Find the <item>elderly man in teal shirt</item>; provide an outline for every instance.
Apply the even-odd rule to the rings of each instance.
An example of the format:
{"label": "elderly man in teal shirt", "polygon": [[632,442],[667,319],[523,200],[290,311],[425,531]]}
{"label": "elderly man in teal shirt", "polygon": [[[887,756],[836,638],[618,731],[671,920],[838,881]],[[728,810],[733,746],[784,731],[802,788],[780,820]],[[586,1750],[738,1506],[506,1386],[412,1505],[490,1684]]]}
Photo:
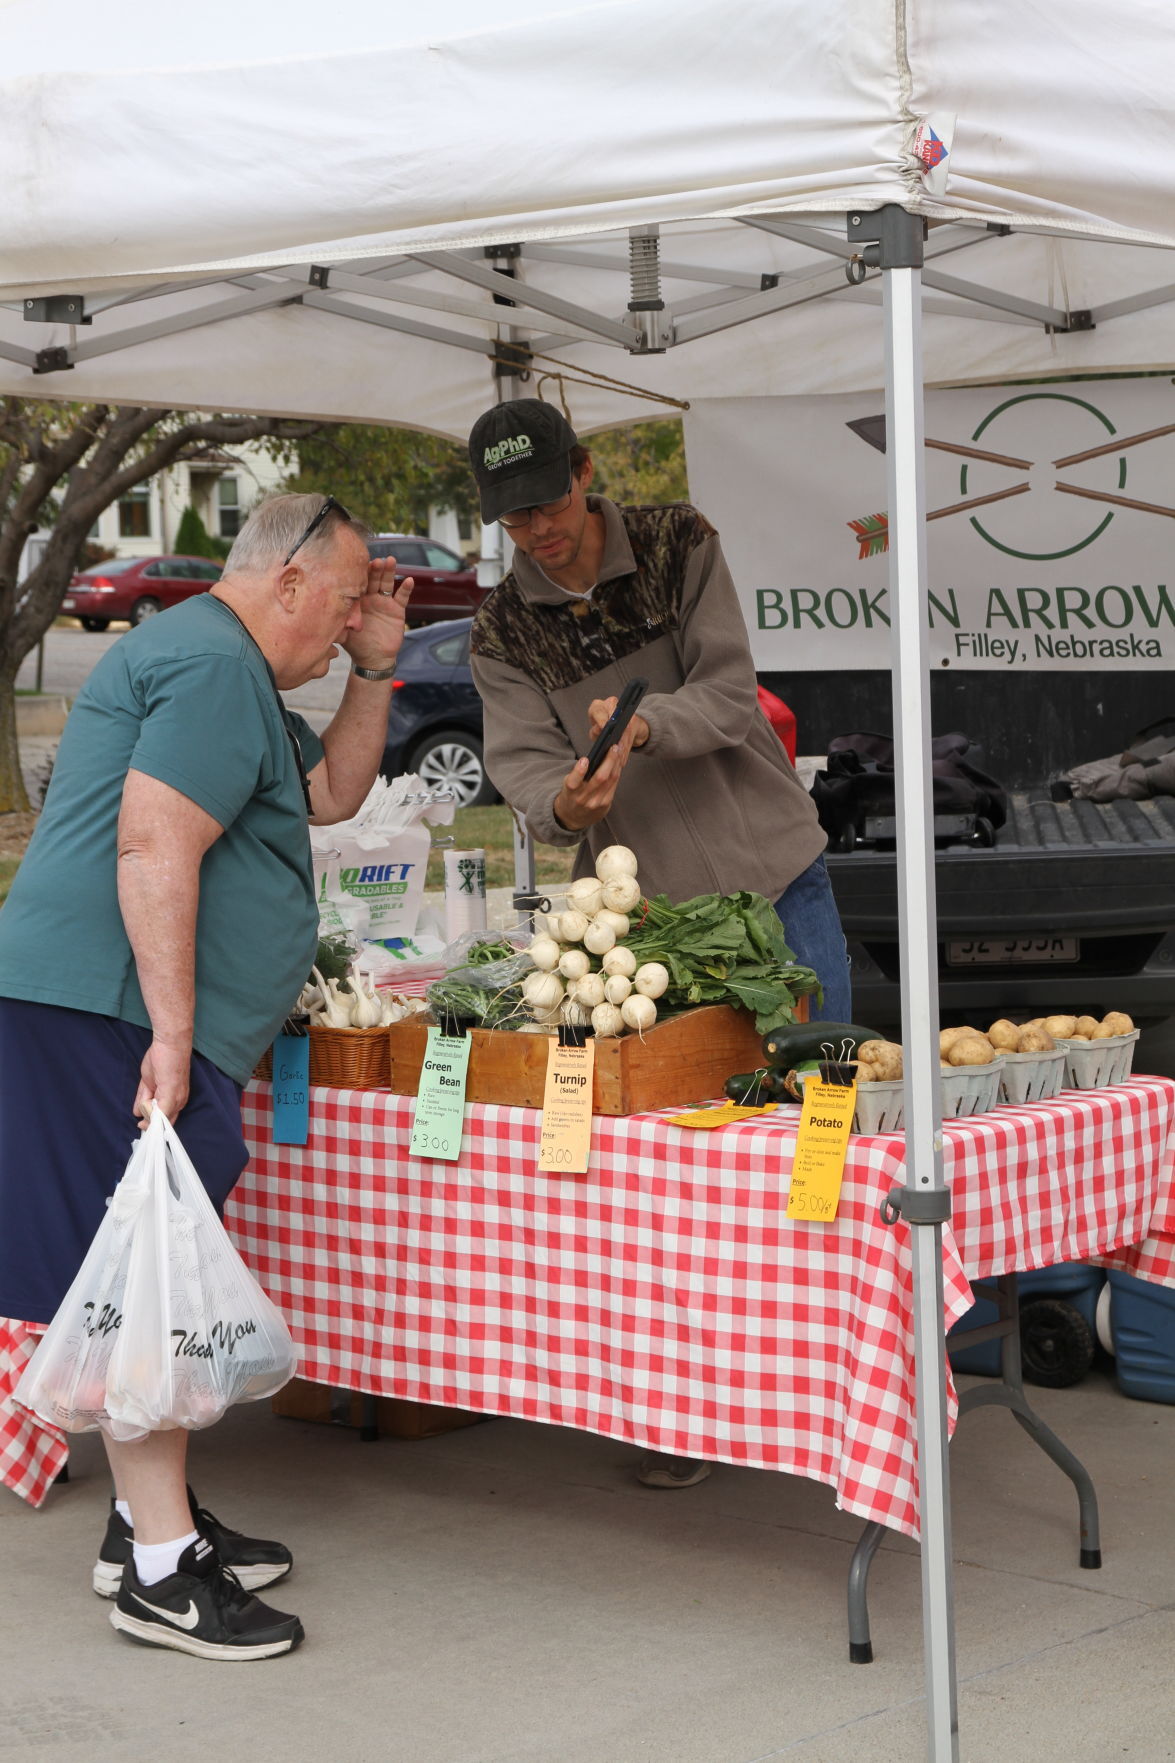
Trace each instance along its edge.
{"label": "elderly man in teal shirt", "polygon": [[[294,1003],[316,949],[317,922],[307,822],[333,823],[356,812],[373,782],[385,744],[388,707],[411,582],[396,587],[393,558],[370,563],[362,531],[332,497],[286,495],[264,501],[243,527],[214,589],[136,628],[105,653],[71,711],[38,829],[0,918],[0,1314],[48,1323],[75,1275],[130,1151],[135,1125],[157,1104],[176,1124],[214,1202],[221,1204],[245,1165],[239,1091]],[[230,1529],[197,1504],[185,1481],[186,1432],[173,1429],[128,1444],[105,1439],[116,1491],[94,1575],[94,1589],[117,1600],[110,1620],[140,1641],[213,1659],[260,1659],[289,1651],[304,1637],[299,1619],[266,1606],[252,1592],[290,1572],[289,1549]],[[342,701],[321,741],[279,694],[327,672],[341,646],[353,663]]]}

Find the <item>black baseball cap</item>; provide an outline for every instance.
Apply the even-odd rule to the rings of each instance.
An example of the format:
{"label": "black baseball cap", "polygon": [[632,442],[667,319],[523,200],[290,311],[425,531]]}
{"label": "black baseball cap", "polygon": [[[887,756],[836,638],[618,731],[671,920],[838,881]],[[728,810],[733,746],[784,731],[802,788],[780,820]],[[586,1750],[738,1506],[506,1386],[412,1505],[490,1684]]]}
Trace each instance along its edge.
{"label": "black baseball cap", "polygon": [[570,450],[577,445],[577,437],[569,422],[556,407],[537,399],[525,399],[497,405],[478,419],[469,436],[470,460],[478,488],[482,518],[490,524],[511,511],[558,500],[569,491],[571,475]]}

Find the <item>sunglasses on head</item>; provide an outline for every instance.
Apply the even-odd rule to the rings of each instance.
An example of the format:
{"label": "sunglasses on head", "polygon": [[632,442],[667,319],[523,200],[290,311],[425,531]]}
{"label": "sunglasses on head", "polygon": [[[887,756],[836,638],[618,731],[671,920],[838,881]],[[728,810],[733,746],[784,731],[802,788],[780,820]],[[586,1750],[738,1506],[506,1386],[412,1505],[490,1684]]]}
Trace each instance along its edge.
{"label": "sunglasses on head", "polygon": [[284,557],[282,567],[288,565],[297,552],[305,545],[322,525],[330,514],[337,512],[343,520],[350,520],[349,511],[332,495],[328,495],[291,549]]}

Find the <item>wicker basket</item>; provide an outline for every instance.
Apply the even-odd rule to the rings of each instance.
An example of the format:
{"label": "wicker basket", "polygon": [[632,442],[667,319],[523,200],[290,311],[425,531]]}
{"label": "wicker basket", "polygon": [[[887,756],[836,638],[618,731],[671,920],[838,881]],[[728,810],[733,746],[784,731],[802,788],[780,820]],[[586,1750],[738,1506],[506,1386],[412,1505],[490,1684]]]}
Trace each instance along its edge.
{"label": "wicker basket", "polygon": [[1062,1087],[1065,1074],[1065,1048],[1059,1045],[1054,1051],[1004,1054],[1000,1090],[1000,1100],[1018,1104],[1051,1100],[1057,1095]]}
{"label": "wicker basket", "polygon": [[1089,1041],[1067,1039],[1057,1041],[1065,1054],[1065,1087],[1084,1089],[1122,1083],[1131,1072],[1135,1045],[1141,1032],[1136,1029],[1127,1034]]}
{"label": "wicker basket", "polygon": [[[312,1025],[310,1031],[309,1080],[312,1085],[356,1089],[390,1088],[389,1032],[387,1027],[364,1029],[340,1028]],[[257,1065],[255,1077],[270,1082],[272,1075],[272,1052],[267,1050]]]}

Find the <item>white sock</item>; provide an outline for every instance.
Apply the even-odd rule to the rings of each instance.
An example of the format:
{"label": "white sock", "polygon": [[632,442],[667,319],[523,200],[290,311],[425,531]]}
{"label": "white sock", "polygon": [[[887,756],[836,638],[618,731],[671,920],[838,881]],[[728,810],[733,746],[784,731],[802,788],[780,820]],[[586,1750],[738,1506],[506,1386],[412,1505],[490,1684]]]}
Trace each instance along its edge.
{"label": "white sock", "polygon": [[129,1505],[126,1501],[115,1499],[115,1510],[128,1526],[133,1529],[133,1522]]}
{"label": "white sock", "polygon": [[157,1583],[177,1571],[180,1557],[185,1549],[198,1541],[199,1533],[195,1530],[175,1540],[152,1545],[134,1542],[133,1549],[135,1571],[140,1583],[145,1586]]}

